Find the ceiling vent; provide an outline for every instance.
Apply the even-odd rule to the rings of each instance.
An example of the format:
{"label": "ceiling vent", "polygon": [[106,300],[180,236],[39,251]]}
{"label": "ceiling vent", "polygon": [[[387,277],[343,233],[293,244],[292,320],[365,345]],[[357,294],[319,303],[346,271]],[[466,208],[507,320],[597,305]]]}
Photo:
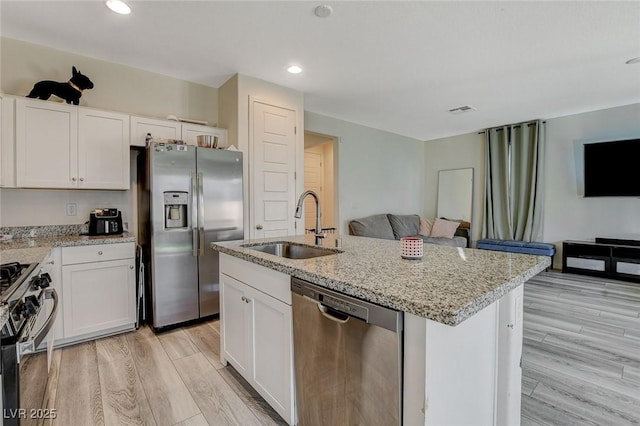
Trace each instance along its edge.
{"label": "ceiling vent", "polygon": [[460,107],[454,108],[449,110],[450,113],[455,114],[459,114],[477,110],[473,107],[468,105],[465,105]]}

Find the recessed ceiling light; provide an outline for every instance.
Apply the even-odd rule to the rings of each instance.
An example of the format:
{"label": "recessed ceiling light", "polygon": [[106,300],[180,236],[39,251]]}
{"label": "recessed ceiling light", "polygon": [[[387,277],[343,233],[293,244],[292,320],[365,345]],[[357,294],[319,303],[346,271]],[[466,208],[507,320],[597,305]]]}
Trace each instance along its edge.
{"label": "recessed ceiling light", "polygon": [[314,12],[316,16],[321,18],[325,18],[331,15],[333,11],[332,7],[328,5],[320,5],[315,8]]}
{"label": "recessed ceiling light", "polygon": [[626,61],[625,63],[631,65],[631,64],[635,64],[640,63],[640,57],[635,57],[637,58],[633,58]]}
{"label": "recessed ceiling light", "polygon": [[298,74],[302,72],[302,68],[296,65],[292,65],[286,70],[290,73],[294,74]]}
{"label": "recessed ceiling light", "polygon": [[127,4],[120,0],[107,0],[106,2],[106,6],[111,10],[116,13],[124,15],[130,14],[131,13],[131,9],[130,8]]}

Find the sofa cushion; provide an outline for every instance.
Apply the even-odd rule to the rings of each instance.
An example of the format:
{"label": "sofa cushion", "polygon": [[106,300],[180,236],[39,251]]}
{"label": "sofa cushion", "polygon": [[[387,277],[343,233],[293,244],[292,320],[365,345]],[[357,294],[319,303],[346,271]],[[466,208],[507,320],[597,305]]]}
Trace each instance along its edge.
{"label": "sofa cushion", "polygon": [[350,221],[349,227],[351,235],[384,239],[395,240],[393,229],[392,229],[388,218],[386,214],[378,214]]}
{"label": "sofa cushion", "polygon": [[426,236],[430,236],[432,227],[434,222],[434,220],[430,219],[426,219],[422,217],[420,217],[420,223],[418,233],[421,235]]}
{"label": "sofa cushion", "polygon": [[429,243],[434,244],[446,246],[456,247],[460,247],[464,248],[467,246],[467,242],[466,238],[457,236],[452,238],[438,237],[430,237],[421,235],[417,235],[422,238],[425,243]]}
{"label": "sofa cushion", "polygon": [[435,237],[453,238],[457,229],[460,223],[439,218],[436,219],[432,227],[430,236]]}
{"label": "sofa cushion", "polygon": [[420,217],[417,215],[398,215],[388,214],[388,220],[391,226],[395,239],[399,239],[405,237],[414,236],[418,234],[420,223]]}
{"label": "sofa cushion", "polygon": [[511,240],[483,239],[478,241],[477,248],[481,249],[528,254],[552,256],[555,254],[555,247],[553,244],[536,242],[530,242]]}

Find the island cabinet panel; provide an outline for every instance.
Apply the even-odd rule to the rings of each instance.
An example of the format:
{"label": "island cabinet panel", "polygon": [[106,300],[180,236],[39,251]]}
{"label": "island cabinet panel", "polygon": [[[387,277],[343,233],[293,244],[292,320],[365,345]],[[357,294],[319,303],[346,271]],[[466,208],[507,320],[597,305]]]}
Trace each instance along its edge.
{"label": "island cabinet panel", "polygon": [[523,308],[522,304],[523,288],[520,286],[468,319],[455,326],[450,326],[413,315],[405,313],[404,354],[403,424],[410,425],[470,424],[487,425],[518,425],[520,421],[521,392],[522,316]]}
{"label": "island cabinet panel", "polygon": [[69,188],[92,189],[129,189],[129,119],[128,115],[32,99],[16,99],[15,137],[16,155],[16,186],[24,188]]}
{"label": "island cabinet panel", "polygon": [[251,353],[251,330],[250,326],[251,322],[251,306],[245,302],[248,298],[248,294],[249,287],[242,283],[222,273],[220,277],[221,289],[222,320],[221,323],[221,338],[222,356],[227,360],[232,363],[234,367],[243,377],[247,377],[250,373],[249,357]]}
{"label": "island cabinet panel", "polygon": [[290,294],[284,295],[284,288],[289,293],[290,277],[284,274],[221,253],[220,257],[221,309],[221,359],[223,364],[230,363],[289,424],[294,424],[295,418],[293,362],[293,338],[291,300]]}
{"label": "island cabinet panel", "polygon": [[133,329],[136,322],[136,301],[135,252],[133,243],[123,243],[62,248],[62,292],[63,334],[61,344],[66,344]]}

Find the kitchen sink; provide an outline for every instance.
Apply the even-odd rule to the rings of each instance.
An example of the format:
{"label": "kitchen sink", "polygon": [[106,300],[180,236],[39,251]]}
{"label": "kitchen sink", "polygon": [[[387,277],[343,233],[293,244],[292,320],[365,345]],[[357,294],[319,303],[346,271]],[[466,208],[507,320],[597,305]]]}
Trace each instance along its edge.
{"label": "kitchen sink", "polygon": [[291,259],[306,259],[337,254],[343,252],[338,250],[313,246],[298,244],[287,242],[275,242],[256,245],[244,245],[243,247],[281,257]]}

